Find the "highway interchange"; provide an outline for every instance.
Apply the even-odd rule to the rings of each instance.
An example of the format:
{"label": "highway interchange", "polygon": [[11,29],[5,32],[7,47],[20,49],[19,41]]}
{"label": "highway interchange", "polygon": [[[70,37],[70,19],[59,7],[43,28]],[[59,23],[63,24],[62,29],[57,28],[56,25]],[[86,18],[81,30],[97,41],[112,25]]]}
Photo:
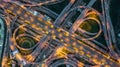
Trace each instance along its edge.
{"label": "highway interchange", "polygon": [[[56,13],[42,6],[42,8],[38,10],[42,13],[46,13],[47,16],[48,14],[47,20],[45,15],[40,14],[37,16],[34,12],[27,10],[29,9],[24,6],[31,6],[29,7],[37,6],[41,6],[41,4],[39,5],[19,4],[19,2],[11,1],[7,2],[3,1],[0,2],[0,6],[5,12],[4,14],[8,16],[4,16],[6,20],[7,33],[6,37],[8,38],[7,42],[9,43],[5,44],[3,52],[2,67],[7,67],[6,61],[7,62],[6,58],[14,59],[12,63],[11,61],[12,67],[15,67],[18,63],[18,65],[26,67],[57,67],[61,65],[66,64],[66,67],[95,67],[93,66],[102,67],[119,67],[120,62],[119,58],[120,54],[116,44],[114,32],[108,10],[109,8],[107,0],[101,0],[102,13],[101,13],[94,9],[92,7],[96,1],[97,0],[92,0],[86,5],[82,6],[75,2],[83,2],[80,0],[70,0],[67,6],[63,9],[59,15]],[[99,32],[95,33],[86,32],[85,30],[82,30],[79,26],[85,21],[90,19],[96,21],[100,29]],[[27,37],[31,38],[35,40],[36,44],[29,48],[24,48],[19,45],[16,40],[23,42],[25,41],[19,38],[25,37],[27,38],[24,38],[28,45],[32,42],[28,42]],[[70,19],[72,19],[71,16],[74,16],[72,12],[74,12],[74,10],[79,10],[80,14],[70,27],[70,29],[66,29],[63,27],[67,27],[64,25],[68,23],[71,23]],[[104,34],[105,39],[107,46],[107,47],[103,44],[97,41],[96,38],[98,38],[103,32]],[[77,34],[76,35],[76,31],[80,31],[81,36]],[[99,18],[97,18],[93,16],[90,17],[88,16],[93,14],[98,17]],[[46,2],[42,4],[49,4],[49,2]],[[41,10],[45,8],[45,12]],[[52,19],[53,17],[55,20],[54,22]],[[32,8],[36,10],[37,10],[36,8]],[[51,12],[52,14],[48,13]],[[115,47],[116,51],[114,49]]]}

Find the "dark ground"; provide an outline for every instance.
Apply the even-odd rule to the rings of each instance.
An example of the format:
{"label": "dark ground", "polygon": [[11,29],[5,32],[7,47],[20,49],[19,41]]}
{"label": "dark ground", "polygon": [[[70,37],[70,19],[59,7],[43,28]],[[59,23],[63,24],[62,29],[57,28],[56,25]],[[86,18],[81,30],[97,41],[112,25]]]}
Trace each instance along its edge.
{"label": "dark ground", "polygon": [[117,42],[118,47],[120,48],[120,37],[118,35],[120,32],[120,0],[112,0],[110,6],[110,13],[112,21],[114,28],[116,36]]}

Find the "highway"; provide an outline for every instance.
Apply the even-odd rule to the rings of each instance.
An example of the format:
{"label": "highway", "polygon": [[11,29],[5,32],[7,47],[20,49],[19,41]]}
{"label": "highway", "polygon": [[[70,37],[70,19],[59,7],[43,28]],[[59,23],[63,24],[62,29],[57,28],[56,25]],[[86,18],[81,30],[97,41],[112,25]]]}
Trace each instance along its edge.
{"label": "highway", "polygon": [[[92,66],[96,65],[101,66],[117,67],[120,66],[119,58],[118,54],[113,50],[113,47],[115,42],[113,30],[113,28],[111,32],[110,28],[112,27],[109,15],[108,9],[108,5],[106,1],[105,0],[101,0],[102,4],[103,14],[102,22],[101,22],[93,17],[94,18],[88,18],[84,19],[84,18],[89,10],[94,10],[90,8],[96,1],[97,0],[91,0],[86,7],[82,6],[76,7],[80,9],[83,8],[85,9],[80,11],[82,12],[81,13],[76,20],[69,30],[63,30],[65,29],[61,27],[63,27],[65,23],[63,23],[63,26],[60,26],[62,22],[63,21],[64,21],[66,16],[68,15],[71,16],[72,14],[70,15],[69,14],[70,12],[74,11],[75,8],[74,8],[69,12],[68,9],[69,11],[74,4],[75,4],[75,0],[70,0],[69,4],[68,4],[56,19],[54,22],[48,21],[49,20],[44,20],[45,17],[40,18],[40,17],[34,15],[24,8],[15,4],[16,3],[8,2],[0,2],[0,7],[4,8],[5,12],[6,12],[8,17],[11,17],[7,20],[11,19],[15,19],[17,15],[18,18],[12,23],[11,22],[7,23],[8,31],[9,42],[10,44],[9,45],[13,55],[19,63],[19,64],[24,66],[27,67],[34,67],[37,65],[44,65],[47,67],[51,66],[52,67],[56,67],[62,64],[68,64],[70,66],[75,67],[79,67],[79,65],[83,66],[87,66],[86,67],[90,65]],[[16,40],[20,35],[17,38],[16,36],[17,32],[20,28],[21,29],[25,31],[26,33],[21,35],[31,37],[27,34],[29,33],[33,39],[34,38],[37,41],[36,46],[36,48],[30,50],[32,51],[31,53],[27,55],[23,55],[19,50],[23,50],[22,49],[18,47]],[[85,20],[89,20],[87,19],[92,19],[98,21],[99,26],[100,28],[100,32],[98,32],[95,36],[97,37],[89,38],[83,38],[75,33],[76,30],[81,30],[79,31],[84,32],[83,30],[79,29],[80,24]],[[97,44],[101,45],[103,45],[95,40],[95,38],[98,38],[102,31],[103,32],[104,32],[107,45],[109,49],[110,53],[108,53],[107,48],[103,46],[104,49],[101,48],[97,46]],[[81,58],[85,61],[83,62],[85,65],[82,64],[79,58]],[[52,64],[51,62],[57,59],[61,59]],[[55,18],[55,15],[57,16],[56,14],[52,12],[54,15],[51,15],[49,16]],[[13,29],[15,24],[17,27],[13,32],[12,29]],[[101,16],[99,15],[101,14],[96,11],[96,12],[100,18]],[[56,43],[50,41],[54,40],[58,43]],[[83,32],[84,36],[90,37],[87,34],[86,36]],[[49,13],[49,9],[48,12],[46,12],[44,13]],[[66,24],[67,22],[69,20],[66,20]],[[86,32],[89,34],[90,34],[90,32]],[[64,52],[64,51],[68,51],[69,52]],[[40,6],[39,4],[36,6]],[[85,64],[85,62],[87,63],[89,64]],[[40,11],[42,10],[41,8]],[[111,42],[113,41],[114,43]],[[63,47],[63,51],[62,49]],[[44,64],[43,62],[44,60]]]}
{"label": "highway", "polygon": [[[117,56],[115,51],[113,49],[114,46],[119,53],[119,51],[117,47],[116,47],[114,33],[113,28],[111,24],[111,20],[110,20],[108,8],[109,8],[107,2],[107,1],[102,0],[101,3],[102,1],[103,14],[106,14],[103,16],[104,22],[103,26],[104,24],[104,31],[107,43],[109,49],[111,54],[116,56],[118,59],[118,56]],[[105,9],[104,10],[104,8],[105,8]],[[112,42],[113,41],[115,42]],[[113,44],[114,44],[114,45],[113,46]]]}

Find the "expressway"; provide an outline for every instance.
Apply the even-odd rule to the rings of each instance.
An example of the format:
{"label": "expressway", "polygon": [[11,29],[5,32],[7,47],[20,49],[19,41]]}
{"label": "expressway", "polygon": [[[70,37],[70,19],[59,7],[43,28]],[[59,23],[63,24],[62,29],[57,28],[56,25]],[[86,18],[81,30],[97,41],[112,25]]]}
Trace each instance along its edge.
{"label": "expressway", "polygon": [[[106,40],[108,47],[112,55],[115,55],[116,57],[119,58],[119,56],[118,55],[116,55],[116,52],[113,49],[114,46],[118,53],[119,52],[118,48],[116,47],[116,41],[115,40],[114,30],[113,30],[113,27],[111,22],[111,20],[109,16],[109,12],[108,9],[110,8],[108,7],[107,0],[102,0],[101,2],[102,2],[102,9],[103,9],[103,14],[105,14],[105,15],[103,15],[104,24],[103,25],[104,25],[104,33],[105,33]],[[105,8],[105,9],[104,9]],[[118,54],[119,54],[119,53]]]}
{"label": "expressway", "polygon": [[[16,16],[18,17],[17,20],[16,19],[14,23],[9,22],[14,25],[18,26],[18,28],[14,30],[17,30],[13,32],[13,37],[11,37],[12,33],[11,29],[10,24],[8,25],[9,29],[8,29],[10,37],[10,46],[9,44],[11,51],[12,49],[13,57],[14,55],[19,62],[20,60],[20,64],[24,65],[25,67],[36,67],[34,66],[35,64],[39,64],[43,61],[48,60],[48,62],[52,60],[52,58],[57,57],[56,56],[57,52],[56,52],[61,46],[65,46],[71,52],[75,52],[73,53],[78,54],[78,57],[81,57],[88,62],[94,65],[113,67],[114,66],[118,67],[120,62],[119,63],[118,56],[114,52],[111,47],[112,45],[111,40],[112,40],[111,36],[113,33],[112,34],[110,29],[108,29],[104,28],[103,30],[105,34],[106,39],[109,38],[110,40],[106,40],[108,45],[109,49],[114,55],[112,55],[106,51],[102,49],[101,48],[96,46],[92,41],[96,42],[98,41],[92,40],[93,41],[83,39],[79,36],[74,33],[78,28],[80,24],[77,23],[80,22],[86,13],[86,12],[90,6],[91,7],[93,5],[96,0],[91,0],[87,6],[88,8],[84,8],[86,10],[83,10],[69,31],[67,31],[60,27],[59,26],[64,19],[66,15],[65,13],[68,11],[75,2],[75,0],[70,0],[70,2],[60,14],[54,22],[54,23],[50,21],[44,20],[43,21],[44,16],[43,18],[39,18],[38,16],[34,16],[33,14],[26,10],[26,8],[19,6],[13,3],[7,2],[7,5],[6,2],[0,2],[0,6],[4,9],[7,15],[8,16],[12,19],[16,18]],[[32,52],[32,53],[25,56],[22,56],[16,47],[17,44],[16,43],[15,36],[16,32],[18,29],[22,29],[36,38],[37,38],[36,40],[38,41],[37,46]],[[64,55],[65,53],[65,58],[70,58],[75,60],[69,61],[67,61],[73,63],[74,61],[79,64],[80,60],[76,59],[76,56],[67,55],[66,57],[66,52],[62,52],[63,54],[61,55]],[[52,44],[48,41],[53,40],[58,41],[58,45],[54,47],[54,49],[49,45]],[[59,66],[59,63],[61,62],[56,62],[56,64],[53,64],[50,66],[54,67]],[[109,21],[110,23],[110,17],[108,21],[108,18],[107,21],[105,16],[104,21],[107,25]],[[103,11],[106,15],[107,16],[109,16],[106,8],[105,11]],[[105,1],[105,7],[103,6],[104,8],[108,6],[107,5]],[[47,64],[45,63],[47,67],[51,65],[49,64]],[[49,54],[53,55],[49,57]],[[73,67],[77,67],[79,66],[74,66],[73,64]],[[31,29],[35,31],[34,32],[32,31],[31,30]],[[50,51],[48,52],[46,54],[46,51]],[[31,65],[32,63],[34,65],[33,66]],[[87,59],[85,58],[83,57],[87,57]],[[103,61],[101,60],[102,58],[103,60]],[[39,63],[37,62],[38,60],[39,62]],[[110,32],[111,34],[108,33]],[[75,48],[70,48],[73,47]],[[51,60],[48,59],[50,59],[51,57]],[[86,66],[88,65],[83,65]],[[106,27],[106,25],[104,26]],[[110,26],[112,25],[108,25]],[[40,38],[39,36],[40,34]],[[36,58],[37,57],[39,58]]]}

